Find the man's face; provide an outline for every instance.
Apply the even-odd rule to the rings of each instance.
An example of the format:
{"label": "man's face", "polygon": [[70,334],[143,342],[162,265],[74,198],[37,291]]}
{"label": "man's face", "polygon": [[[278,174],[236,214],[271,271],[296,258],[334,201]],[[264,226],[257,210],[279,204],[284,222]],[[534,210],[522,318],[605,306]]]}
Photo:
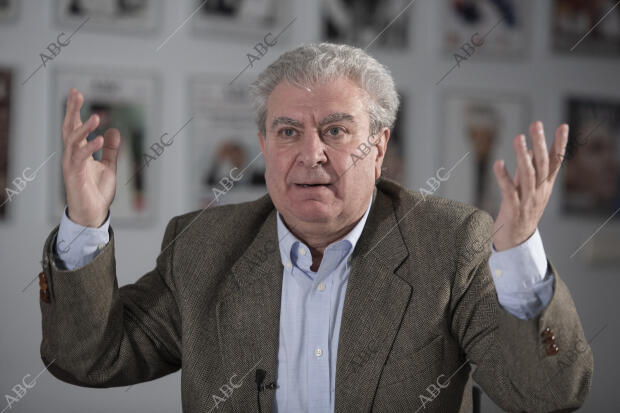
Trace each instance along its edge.
{"label": "man's face", "polygon": [[[366,209],[374,188],[375,181],[380,175],[382,161],[389,136],[389,130],[385,128],[374,136],[369,136],[369,119],[363,91],[353,82],[343,77],[333,81],[305,87],[284,82],[276,86],[267,101],[266,137],[259,133],[259,141],[266,165],[265,177],[268,191],[276,207],[289,225],[303,232],[336,232],[358,220]],[[357,147],[367,147],[371,150],[366,154]]]}

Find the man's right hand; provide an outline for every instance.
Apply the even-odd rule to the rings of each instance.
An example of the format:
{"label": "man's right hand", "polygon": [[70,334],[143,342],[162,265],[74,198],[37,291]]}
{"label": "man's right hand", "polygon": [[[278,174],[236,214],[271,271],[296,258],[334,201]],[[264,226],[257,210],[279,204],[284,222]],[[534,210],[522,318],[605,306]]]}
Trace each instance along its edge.
{"label": "man's right hand", "polygon": [[[92,115],[83,124],[80,117],[80,110],[84,101],[83,95],[77,89],[71,88],[66,106],[66,114],[62,127],[62,137],[64,145],[62,165],[69,217],[74,222],[83,226],[92,227],[98,227],[104,223],[110,206],[115,196],[117,160],[120,144],[120,134],[118,130],[112,128],[105,131],[104,136],[98,136],[88,143],[87,136],[99,126],[100,120],[99,115]],[[92,155],[103,147],[101,161],[95,160]]]}

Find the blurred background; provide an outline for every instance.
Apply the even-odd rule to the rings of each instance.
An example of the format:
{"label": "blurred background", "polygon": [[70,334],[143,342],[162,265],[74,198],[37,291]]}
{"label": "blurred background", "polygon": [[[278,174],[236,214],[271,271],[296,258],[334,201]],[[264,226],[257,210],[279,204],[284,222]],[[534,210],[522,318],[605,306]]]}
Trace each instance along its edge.
{"label": "blurred background", "polygon": [[[591,394],[582,410],[588,412],[620,412],[620,397],[615,387],[620,380],[618,297],[620,290],[620,123],[620,1],[610,0],[449,0],[335,1],[235,0],[183,1],[131,0],[0,0],[0,257],[0,409],[23,411],[101,412],[118,411],[180,412],[180,373],[129,388],[85,389],[60,382],[47,372],[39,356],[41,333],[37,280],[43,244],[63,210],[61,123],[69,87],[77,87],[85,96],[82,118],[98,112],[103,122],[90,140],[112,125],[120,130],[123,139],[111,223],[115,230],[118,285],[130,284],[154,267],[166,223],[175,215],[219,204],[252,200],[265,193],[263,167],[246,86],[279,54],[303,43],[327,40],[360,46],[390,68],[403,102],[389,145],[383,173],[414,190],[422,190],[476,205],[496,217],[501,197],[491,168],[495,159],[505,159],[511,174],[516,166],[510,141],[534,120],[543,120],[549,146],[556,126],[566,121],[571,126],[568,149],[550,201],[539,227],[547,254],[570,289],[595,356],[595,371]],[[236,166],[244,177],[229,190],[220,181]],[[28,382],[37,375],[36,385],[19,397],[12,389],[29,374]],[[443,177],[452,167],[451,175],[437,187],[426,182],[438,173]],[[501,412],[483,393],[482,412]]]}

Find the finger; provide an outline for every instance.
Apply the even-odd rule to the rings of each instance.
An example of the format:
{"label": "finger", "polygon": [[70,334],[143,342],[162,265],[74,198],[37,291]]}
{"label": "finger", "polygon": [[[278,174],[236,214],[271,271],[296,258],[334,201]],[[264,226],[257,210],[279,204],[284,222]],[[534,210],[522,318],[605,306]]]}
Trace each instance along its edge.
{"label": "finger", "polygon": [[519,188],[519,169],[517,164],[517,168],[516,166],[514,174],[514,178],[513,180],[516,187]]}
{"label": "finger", "polygon": [[530,128],[530,133],[532,144],[534,164],[535,168],[536,182],[541,183],[548,176],[549,157],[545,139],[543,125],[541,121],[531,123]]}
{"label": "finger", "polygon": [[92,114],[86,122],[72,132],[67,139],[66,144],[71,150],[76,150],[80,148],[86,144],[86,137],[99,126],[100,118],[97,114]]}
{"label": "finger", "polygon": [[76,88],[71,88],[67,100],[66,109],[66,113],[65,118],[63,124],[63,138],[67,138],[71,133],[75,129],[81,126],[82,124],[80,116],[80,111],[84,100],[82,95]]}
{"label": "finger", "polygon": [[525,135],[521,134],[514,139],[513,143],[516,153],[519,180],[521,187],[521,200],[528,198],[532,194],[535,187],[535,170],[530,155],[528,154]]}
{"label": "finger", "polygon": [[100,149],[104,141],[103,137],[100,135],[94,139],[90,141],[85,145],[76,150],[72,153],[71,160],[74,166],[78,166],[83,164],[90,157],[97,151]]}
{"label": "finger", "polygon": [[569,128],[568,124],[562,124],[556,129],[555,134],[554,140],[552,146],[551,153],[556,155],[551,157],[550,166],[550,170],[549,177],[546,179],[552,183],[556,178],[564,158],[568,137]]}
{"label": "finger", "polygon": [[75,104],[73,108],[71,121],[70,128],[75,129],[82,125],[80,114],[80,111],[82,107],[84,102],[84,98],[82,94],[75,88],[74,99]]}
{"label": "finger", "polygon": [[118,155],[119,154],[120,140],[121,138],[118,129],[111,128],[105,131],[104,137],[104,141],[102,153],[102,158],[101,162],[116,172]]}
{"label": "finger", "polygon": [[493,166],[493,170],[497,178],[497,181],[503,196],[512,204],[516,206],[519,202],[519,200],[517,188],[508,171],[506,168],[504,160],[497,160]]}
{"label": "finger", "polygon": [[71,122],[71,117],[72,111],[74,104],[74,88],[70,88],[68,96],[66,102],[65,116],[63,120],[62,127],[62,134],[63,142],[67,138],[71,130],[70,126]]}

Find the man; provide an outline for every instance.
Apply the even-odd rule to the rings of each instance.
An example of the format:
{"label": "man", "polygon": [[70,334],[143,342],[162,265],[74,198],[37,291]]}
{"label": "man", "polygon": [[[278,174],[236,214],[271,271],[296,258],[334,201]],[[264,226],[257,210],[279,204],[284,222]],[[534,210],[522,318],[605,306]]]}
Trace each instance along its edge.
{"label": "man", "polygon": [[[504,197],[495,224],[487,213],[449,199],[413,192],[379,176],[399,101],[387,69],[358,48],[324,43],[304,46],[286,53],[264,71],[251,88],[257,114],[258,138],[265,161],[268,195],[252,202],[218,207],[174,217],[167,226],[155,269],[130,285],[116,288],[113,230],[109,227],[109,207],[114,196],[116,163],[120,137],[115,129],[88,143],[84,137],[98,125],[96,116],[82,123],[78,113],[84,98],[72,88],[63,125],[63,169],[68,203],[60,227],[50,234],[44,248],[41,301],[43,320],[42,358],[55,376],[70,383],[94,387],[122,386],[154,379],[182,368],[182,399],[184,412],[227,411],[336,412],[470,411],[472,376],[498,405],[509,411],[542,411],[574,409],[581,405],[590,388],[593,360],[570,294],[544,253],[537,226],[552,189],[561,157],[548,155],[540,121],[531,125],[532,150],[527,151],[523,134],[514,139],[518,168],[513,181],[500,160],[493,168]],[[569,127],[559,126],[550,153],[563,155]],[[578,347],[580,356],[569,361],[562,357]],[[101,163],[92,159],[92,153],[103,148]]]}

